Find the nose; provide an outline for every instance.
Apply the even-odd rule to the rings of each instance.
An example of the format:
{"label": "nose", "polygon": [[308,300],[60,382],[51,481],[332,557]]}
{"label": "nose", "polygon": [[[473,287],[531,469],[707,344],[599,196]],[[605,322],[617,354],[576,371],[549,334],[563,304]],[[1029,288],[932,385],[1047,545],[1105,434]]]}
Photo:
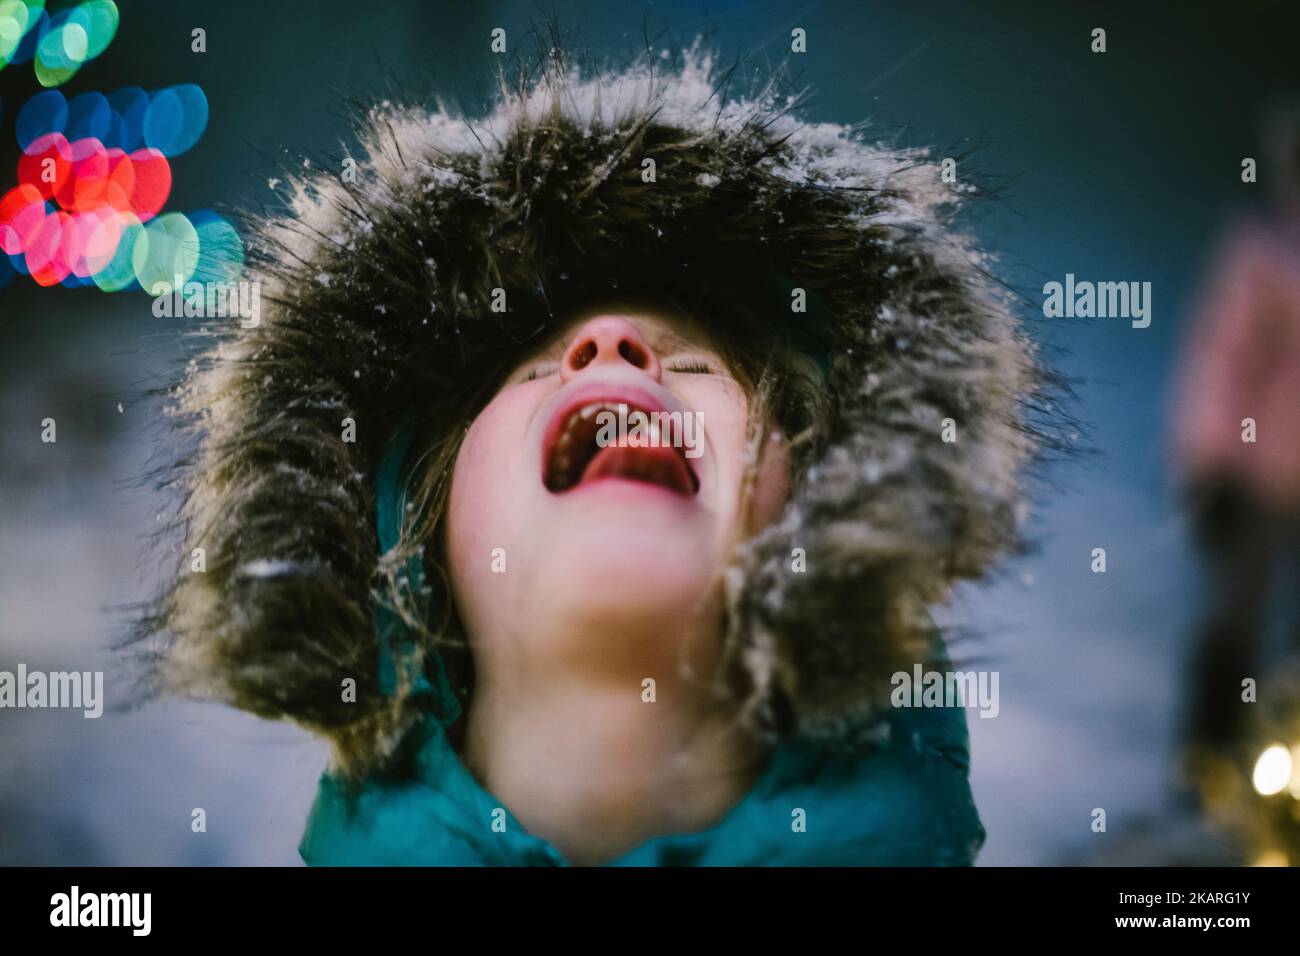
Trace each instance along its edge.
{"label": "nose", "polygon": [[659,360],[634,323],[624,317],[615,315],[601,315],[587,321],[580,326],[565,352],[560,365],[561,380],[566,383],[587,368],[620,366],[626,364],[641,370],[658,382],[662,381],[662,372]]}

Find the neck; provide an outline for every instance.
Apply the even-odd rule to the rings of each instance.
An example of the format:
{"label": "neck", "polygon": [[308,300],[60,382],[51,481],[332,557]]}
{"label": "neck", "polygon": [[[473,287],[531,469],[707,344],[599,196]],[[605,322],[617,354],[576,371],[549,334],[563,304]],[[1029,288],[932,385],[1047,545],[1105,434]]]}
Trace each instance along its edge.
{"label": "neck", "polygon": [[752,736],[733,724],[734,713],[708,697],[705,683],[677,678],[658,679],[653,703],[645,701],[640,678],[585,680],[580,676],[533,681],[525,687],[494,682],[489,675],[478,683],[469,709],[465,750],[466,764],[488,791],[499,797],[529,832],[550,841],[570,862],[581,865],[605,864],[655,836],[705,829],[719,821],[748,791],[759,774],[765,754]]}

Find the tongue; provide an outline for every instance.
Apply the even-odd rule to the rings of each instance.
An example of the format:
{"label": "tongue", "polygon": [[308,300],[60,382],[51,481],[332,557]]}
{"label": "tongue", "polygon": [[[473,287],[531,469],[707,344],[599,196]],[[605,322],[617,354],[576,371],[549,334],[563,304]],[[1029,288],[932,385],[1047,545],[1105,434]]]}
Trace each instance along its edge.
{"label": "tongue", "polygon": [[694,494],[694,485],[687,466],[678,453],[667,447],[643,447],[611,446],[600,449],[586,466],[578,484],[602,478],[619,478],[657,484],[683,495],[689,496]]}

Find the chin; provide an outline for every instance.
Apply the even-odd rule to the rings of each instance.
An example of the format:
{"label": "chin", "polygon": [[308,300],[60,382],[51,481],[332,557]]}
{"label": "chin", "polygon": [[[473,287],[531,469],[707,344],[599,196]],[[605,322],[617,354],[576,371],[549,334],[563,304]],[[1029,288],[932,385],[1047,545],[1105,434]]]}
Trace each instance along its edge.
{"label": "chin", "polygon": [[623,527],[588,531],[557,542],[552,567],[556,570],[546,576],[583,584],[578,590],[587,601],[599,601],[602,594],[616,595],[621,603],[639,596],[646,606],[661,606],[673,598],[703,593],[718,566],[711,543],[697,534],[673,534],[662,526]]}
{"label": "chin", "polygon": [[660,520],[656,522],[617,522],[601,528],[591,526],[552,537],[553,548],[543,547],[539,573],[534,584],[538,607],[552,607],[556,613],[582,618],[590,616],[610,620],[625,618],[632,622],[681,616],[690,612],[707,593],[721,563],[714,543],[699,533],[698,527],[673,527]]}

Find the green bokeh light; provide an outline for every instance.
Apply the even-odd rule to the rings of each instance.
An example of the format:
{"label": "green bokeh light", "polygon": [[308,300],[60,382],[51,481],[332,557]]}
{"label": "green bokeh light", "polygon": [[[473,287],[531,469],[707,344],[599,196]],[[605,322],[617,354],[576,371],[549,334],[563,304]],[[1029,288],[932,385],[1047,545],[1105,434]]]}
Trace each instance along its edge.
{"label": "green bokeh light", "polygon": [[45,0],[0,0],[0,70],[8,65],[10,57],[14,55],[27,31],[36,25],[44,8]]}
{"label": "green bokeh light", "polygon": [[132,265],[135,276],[146,293],[151,295],[170,294],[174,289],[177,274],[185,282],[193,278],[199,259],[200,243],[198,233],[187,217],[180,213],[168,213],[153,220],[144,228],[144,232],[132,245]]}
{"label": "green bokeh light", "polygon": [[239,280],[242,276],[245,259],[244,246],[235,228],[226,220],[214,214],[197,214],[193,217],[200,245],[200,256],[194,279],[203,282],[226,282]]}
{"label": "green bokeh light", "polygon": [[148,240],[145,228],[133,213],[119,213],[119,218],[122,225],[121,237],[113,257],[93,274],[93,280],[98,288],[105,292],[118,292],[130,287],[136,279],[134,267],[134,254],[138,244],[144,243],[146,248],[142,251],[147,259]]}
{"label": "green bokeh light", "polygon": [[86,30],[88,41],[86,59],[94,59],[105,51],[115,36],[119,25],[120,17],[116,4],[110,0],[91,0],[80,7],[74,17]]}
{"label": "green bokeh light", "polygon": [[121,17],[113,0],[88,0],[67,13],[66,20],[49,32],[37,46],[34,59],[34,68],[38,81],[47,88],[59,86],[71,79],[85,63],[103,53],[115,37]]}
{"label": "green bokeh light", "polygon": [[62,85],[78,72],[85,58],[88,40],[84,29],[80,24],[70,21],[50,31],[38,44],[34,59],[34,69],[38,81],[42,86],[50,88]]}

